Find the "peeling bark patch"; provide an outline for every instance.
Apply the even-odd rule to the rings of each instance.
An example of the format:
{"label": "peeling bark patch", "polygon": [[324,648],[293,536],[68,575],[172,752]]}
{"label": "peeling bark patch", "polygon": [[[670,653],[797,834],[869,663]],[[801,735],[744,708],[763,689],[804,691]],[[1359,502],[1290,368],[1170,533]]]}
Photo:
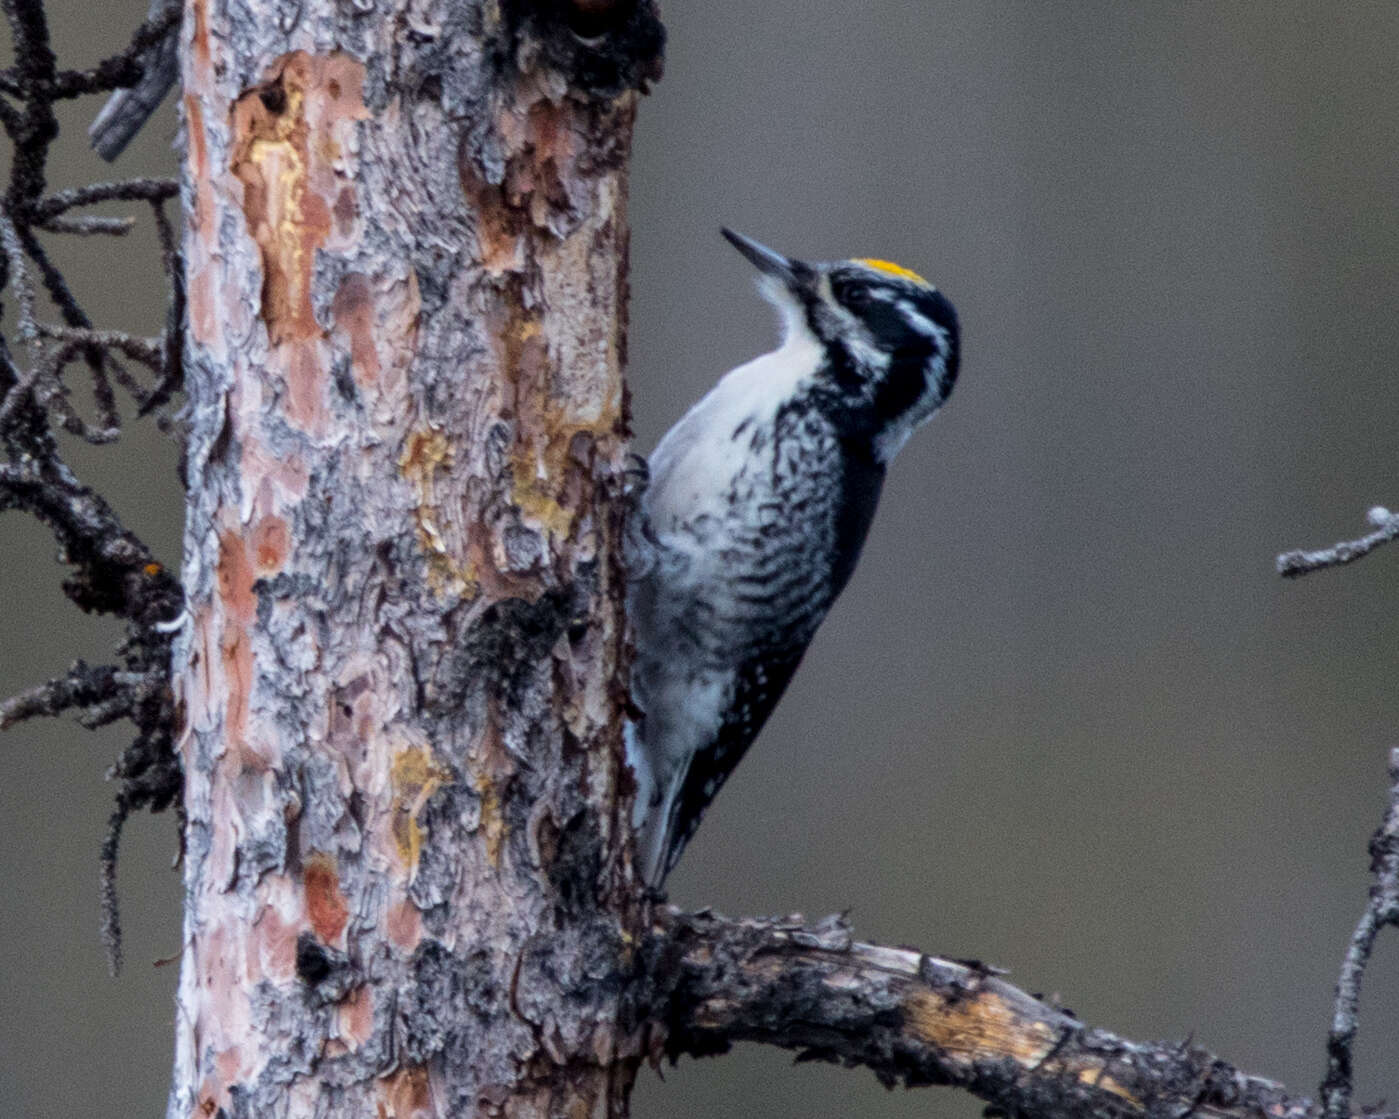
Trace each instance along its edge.
{"label": "peeling bark patch", "polygon": [[[233,105],[231,172],[243,185],[242,207],[249,231],[259,249],[263,274],[261,312],[272,346],[309,342],[323,336],[310,300],[317,252],[332,235],[336,215],[354,211],[353,191],[339,162],[347,128],[368,115],[361,98],[363,66],[339,52],[321,56],[296,51],[279,59],[266,82],[245,92]],[[300,347],[284,369],[290,395],[289,417],[306,428],[315,428],[323,410],[324,374],[318,353]]]}
{"label": "peeling bark patch", "polygon": [[468,159],[459,160],[459,171],[463,193],[475,217],[476,255],[487,275],[498,279],[508,274],[522,272],[525,260],[521,236],[524,230],[524,216],[518,208],[506,205],[502,188],[479,177],[475,164]]}
{"label": "peeling bark patch", "polygon": [[360,986],[351,991],[344,1001],[340,1013],[340,1037],[350,1048],[357,1048],[372,1038],[374,1027],[374,1000],[372,988],[365,986]]}
{"label": "peeling bark patch", "polygon": [[333,859],[325,853],[315,853],[307,860],[303,875],[307,915],[313,929],[322,942],[328,944],[337,943],[347,923],[349,912],[346,901],[340,889],[338,873]]}
{"label": "peeling bark patch", "polygon": [[[585,492],[584,467],[588,465],[593,437],[591,432],[560,426],[543,428],[557,433],[535,447],[517,446],[511,460],[513,488],[512,495],[522,515],[539,528],[551,544],[556,545],[570,539],[576,526],[577,511],[588,504],[582,499]],[[541,558],[548,558],[546,550]]]}
{"label": "peeling bark patch", "polygon": [[[201,345],[211,345],[216,341],[218,326],[218,302],[214,295],[215,283],[209,271],[191,269],[188,279],[188,297],[187,310],[190,335]],[[197,215],[199,205],[196,201],[195,211]]]}
{"label": "peeling bark patch", "polygon": [[399,753],[394,760],[391,772],[394,800],[392,831],[400,855],[410,872],[417,866],[423,850],[424,830],[419,822],[419,816],[434,792],[453,778],[450,771],[434,762],[428,749],[414,748]]}
{"label": "peeling bark patch", "polygon": [[615,438],[620,418],[620,403],[596,410],[580,406],[576,396],[556,391],[557,360],[551,356],[539,313],[523,306],[517,292],[504,292],[491,323],[508,392],[503,404],[515,437],[508,456],[511,504],[515,515],[495,524],[491,559],[496,570],[513,578],[550,567],[555,556],[580,537],[592,523],[579,513],[593,508],[597,443]]}
{"label": "peeling bark patch", "polygon": [[247,636],[247,628],[255,618],[256,604],[251,567],[248,562],[244,540],[237,533],[225,531],[219,534],[219,560],[218,573],[219,597],[227,616],[227,623],[220,627],[220,651],[226,690],[225,694],[226,730],[231,745],[241,745],[246,729],[250,706],[253,677],[252,649]]}
{"label": "peeling bark patch", "polygon": [[508,163],[501,191],[505,202],[515,211],[527,215],[534,226],[541,229],[550,228],[550,218],[556,214],[574,216],[578,209],[561,172],[575,165],[582,139],[573,129],[574,115],[565,105],[541,99],[532,105],[523,119],[523,129],[513,116],[502,120],[502,131],[514,141],[515,155]]}
{"label": "peeling bark patch", "polygon": [[[511,498],[520,522],[498,528],[494,559],[497,569],[517,575],[550,565],[553,556],[580,533],[580,511],[593,509],[598,443],[609,444],[618,436],[621,422],[621,391],[591,398],[575,391],[568,378],[584,375],[584,369],[617,361],[616,334],[585,339],[581,354],[567,349],[554,353],[538,306],[527,306],[518,280],[508,283],[488,315],[507,392],[501,411],[511,418],[514,442],[509,451]],[[606,290],[605,278],[597,277],[596,290]],[[564,371],[565,362],[580,367]]]}
{"label": "peeling bark patch", "polygon": [[211,200],[208,196],[211,184],[209,173],[206,134],[204,127],[200,102],[193,94],[185,94],[183,101],[189,143],[188,158],[196,190],[194,203],[189,219],[191,229],[204,236],[211,211]]}
{"label": "peeling bark patch", "polygon": [[308,135],[305,80],[309,56],[300,53],[282,62],[281,69],[267,85],[248,92],[235,103],[233,127],[238,146],[233,156],[233,173],[244,185],[244,213],[261,253],[263,272],[262,312],[274,346],[291,338],[313,337],[318,331],[309,299],[313,253],[329,233],[330,215],[324,200],[307,194]]}
{"label": "peeling bark patch", "polygon": [[416,907],[408,901],[400,901],[391,906],[387,915],[386,930],[393,943],[400,948],[412,950],[420,942],[422,934],[422,919]]}
{"label": "peeling bark patch", "polygon": [[209,64],[209,48],[208,25],[207,0],[192,0],[190,6],[193,16],[193,32],[191,38],[191,51],[197,66],[206,69]]}
{"label": "peeling bark patch", "polygon": [[211,1080],[206,1080],[200,1087],[197,1106],[194,1114],[201,1119],[217,1119],[220,1113],[220,1108],[214,1096],[216,1087]]}
{"label": "peeling bark patch", "polygon": [[570,106],[541,97],[520,113],[517,108],[498,116],[497,126],[506,145],[506,156],[500,170],[487,180],[464,152],[458,167],[463,193],[474,211],[479,260],[488,274],[497,277],[525,271],[527,234],[533,229],[546,230],[561,237],[575,230],[582,214],[592,207],[591,176],[577,175],[586,140],[577,130],[577,114]]}
{"label": "peeling bark patch", "polygon": [[247,625],[255,618],[256,596],[254,592],[252,570],[248,560],[244,541],[240,535],[231,531],[220,532],[219,543],[219,597],[230,619],[238,625]]}
{"label": "peeling bark patch", "polygon": [[287,554],[289,541],[289,531],[286,520],[270,514],[259,519],[252,533],[252,545],[258,571],[260,575],[268,575],[280,570]]}
{"label": "peeling bark patch", "polygon": [[275,904],[265,904],[259,910],[254,923],[257,931],[257,951],[250,960],[248,978],[253,981],[268,979],[275,983],[287,982],[294,973],[296,965],[297,943],[299,920],[292,923],[283,921]]}
{"label": "peeling bark patch", "polygon": [[427,1069],[421,1065],[401,1069],[379,1081],[379,1099],[376,1119],[414,1119],[433,1114],[432,1097]]}
{"label": "peeling bark patch", "polygon": [[[569,417],[557,406],[549,406],[550,362],[538,317],[520,310],[500,331],[503,369],[514,392],[514,409],[521,422],[516,426],[523,431],[549,433],[540,445],[517,443],[511,455],[512,498],[521,513],[546,534],[544,539],[559,542],[569,538],[574,522],[574,512],[559,500],[567,486],[568,470]],[[508,569],[516,569],[508,550],[503,558]],[[539,555],[539,561],[548,560],[546,553]]]}

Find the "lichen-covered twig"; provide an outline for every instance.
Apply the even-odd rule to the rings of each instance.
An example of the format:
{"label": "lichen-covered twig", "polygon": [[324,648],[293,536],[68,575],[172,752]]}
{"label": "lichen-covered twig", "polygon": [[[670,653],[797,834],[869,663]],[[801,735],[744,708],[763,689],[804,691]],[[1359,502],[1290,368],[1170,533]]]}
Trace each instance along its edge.
{"label": "lichen-covered twig", "polygon": [[845,919],[835,916],[810,925],[799,918],[729,920],[708,912],[686,915],[670,909],[659,916],[649,966],[657,984],[653,1051],[671,1057],[721,1054],[738,1041],[755,1041],[797,1051],[798,1059],[867,1067],[887,1086],[956,1085],[988,1102],[995,1113],[1034,1119],[1125,1119],[1207,1117],[1211,1119],[1317,1119],[1321,1109],[1308,1098],[1289,1095],[1281,1085],[1246,1073],[1189,1043],[1134,1042],[1086,1025],[1072,1015],[1009,984],[988,967],[855,941]]}
{"label": "lichen-covered twig", "polygon": [[1285,578],[1297,577],[1321,569],[1345,565],[1356,561],[1383,544],[1399,537],[1399,516],[1382,506],[1374,506],[1367,512],[1367,520],[1376,530],[1366,535],[1352,540],[1341,541],[1328,548],[1316,550],[1294,550],[1277,555],[1276,564],[1278,573]]}
{"label": "lichen-covered twig", "polygon": [[1377,935],[1386,926],[1399,926],[1399,749],[1393,749],[1389,759],[1390,790],[1388,807],[1382,823],[1370,841],[1371,868],[1374,880],[1370,890],[1369,901],[1351,937],[1338,979],[1332,1023],[1327,1042],[1327,1070],[1322,1085],[1322,1100],[1326,1119],[1345,1119],[1350,1114],[1353,1070],[1353,1046],[1358,1027],[1358,1008],[1363,978]]}
{"label": "lichen-covered twig", "polygon": [[86,725],[102,725],[91,712],[109,702],[115,690],[114,681],[117,671],[113,666],[93,667],[78,659],[65,675],[34,686],[0,703],[0,730],[5,730],[21,721],[38,716],[56,716],[76,707],[84,712],[78,718]]}

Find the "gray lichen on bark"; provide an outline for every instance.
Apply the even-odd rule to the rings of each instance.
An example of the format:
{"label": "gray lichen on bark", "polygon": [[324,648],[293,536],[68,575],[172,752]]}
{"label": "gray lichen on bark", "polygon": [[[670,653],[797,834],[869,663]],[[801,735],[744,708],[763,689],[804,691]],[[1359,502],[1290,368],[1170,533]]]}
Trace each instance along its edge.
{"label": "gray lichen on bark", "polygon": [[617,554],[624,438],[625,170],[636,88],[656,70],[661,34],[650,4],[622,5],[605,34],[581,39],[566,7],[438,1],[395,4],[190,2],[183,24],[190,499],[184,572],[192,620],[175,650],[181,749],[187,773],[186,914],[172,1115],[551,1113],[565,1106],[599,1114],[624,1108],[638,1042],[617,1030],[619,980],[642,921],[627,858],[627,780],[619,749],[625,644]]}

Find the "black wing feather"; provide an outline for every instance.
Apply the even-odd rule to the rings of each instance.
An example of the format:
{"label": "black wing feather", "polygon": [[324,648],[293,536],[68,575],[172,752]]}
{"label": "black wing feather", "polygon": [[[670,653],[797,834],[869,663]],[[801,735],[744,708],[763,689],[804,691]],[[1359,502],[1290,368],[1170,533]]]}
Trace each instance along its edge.
{"label": "black wing feather", "polygon": [[810,640],[777,653],[760,652],[743,662],[736,675],[733,701],[712,745],[696,754],[690,763],[680,793],[676,798],[664,873],[668,874],[678,861],[685,847],[699,826],[705,810],[738,764],[778,703],[804,655]]}

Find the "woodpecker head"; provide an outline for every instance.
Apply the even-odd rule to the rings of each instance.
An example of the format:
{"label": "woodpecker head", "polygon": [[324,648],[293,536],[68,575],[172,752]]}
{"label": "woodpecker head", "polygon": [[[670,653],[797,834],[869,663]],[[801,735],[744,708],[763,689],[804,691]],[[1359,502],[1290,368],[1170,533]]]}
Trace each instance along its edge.
{"label": "woodpecker head", "polygon": [[851,436],[868,438],[878,460],[888,462],[917,427],[931,417],[949,395],[959,371],[959,335],[957,314],[950,301],[918,274],[884,260],[858,259],[829,263],[810,263],[789,259],[748,238],[724,228],[723,236],[761,271],[760,291],[778,308],[789,336],[802,331],[816,340],[826,357],[815,374],[814,393],[835,421]]}

